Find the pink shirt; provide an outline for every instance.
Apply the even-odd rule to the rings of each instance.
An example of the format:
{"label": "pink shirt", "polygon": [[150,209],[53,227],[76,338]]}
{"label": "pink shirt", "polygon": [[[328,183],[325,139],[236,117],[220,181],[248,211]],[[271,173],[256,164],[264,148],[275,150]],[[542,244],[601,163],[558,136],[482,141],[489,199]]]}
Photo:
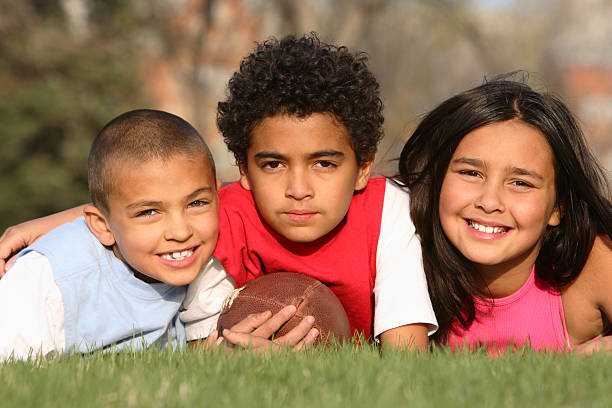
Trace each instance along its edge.
{"label": "pink shirt", "polygon": [[558,290],[537,277],[534,267],[527,280],[519,290],[507,297],[484,300],[475,297],[476,317],[472,324],[466,331],[457,320],[452,324],[449,339],[449,344],[454,351],[463,348],[474,349],[482,346],[486,346],[490,354],[494,355],[510,346],[514,349],[523,345],[527,345],[538,351],[547,351],[570,350],[571,346],[565,322],[564,311],[561,296]]}

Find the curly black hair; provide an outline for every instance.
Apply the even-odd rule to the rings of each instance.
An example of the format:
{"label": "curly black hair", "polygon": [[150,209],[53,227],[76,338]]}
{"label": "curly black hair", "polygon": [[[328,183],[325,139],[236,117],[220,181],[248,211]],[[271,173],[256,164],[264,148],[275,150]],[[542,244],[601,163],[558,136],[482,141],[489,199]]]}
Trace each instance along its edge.
{"label": "curly black hair", "polygon": [[217,124],[229,149],[234,155],[239,165],[246,165],[251,131],[264,119],[281,113],[303,117],[316,113],[330,113],[348,129],[359,165],[373,159],[379,142],[383,135],[383,108],[379,93],[379,85],[375,77],[367,68],[367,55],[361,52],[353,54],[344,46],[335,46],[321,42],[315,32],[299,38],[291,35],[278,40],[273,37],[257,45],[256,49],[241,62],[240,68],[229,81],[227,100],[218,103]]}

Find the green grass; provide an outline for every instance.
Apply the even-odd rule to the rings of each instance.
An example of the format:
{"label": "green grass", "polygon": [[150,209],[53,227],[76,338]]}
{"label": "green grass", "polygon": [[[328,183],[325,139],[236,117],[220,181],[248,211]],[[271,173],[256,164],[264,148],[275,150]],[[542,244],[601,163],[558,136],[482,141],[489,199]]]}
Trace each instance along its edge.
{"label": "green grass", "polygon": [[399,407],[403,406],[464,407],[479,406],[502,407],[545,406],[554,407],[612,407],[612,355],[598,354],[591,357],[542,354],[530,352],[508,354],[495,360],[482,353],[454,355],[440,351],[421,355],[390,353],[381,357],[376,349],[368,346],[360,349],[346,346],[339,349],[317,349],[302,353],[282,352],[265,357],[223,350],[210,353],[193,352],[178,353],[152,350],[141,352],[103,355],[99,353],[83,357],[75,355],[63,356],[36,362],[11,362],[0,365],[0,407],[69,407],[73,406],[170,407],[174,406],[207,407],[279,406],[286,407]]}

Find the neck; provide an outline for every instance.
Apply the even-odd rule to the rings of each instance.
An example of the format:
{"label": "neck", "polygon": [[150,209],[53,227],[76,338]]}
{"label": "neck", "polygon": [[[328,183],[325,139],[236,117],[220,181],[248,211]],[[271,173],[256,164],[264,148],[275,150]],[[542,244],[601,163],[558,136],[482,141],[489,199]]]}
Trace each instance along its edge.
{"label": "neck", "polygon": [[481,280],[480,289],[487,297],[496,298],[500,298],[508,296],[514,293],[522,287],[530,275],[539,251],[539,245],[538,248],[522,257],[499,264],[494,265],[474,264],[475,269],[480,276]]}

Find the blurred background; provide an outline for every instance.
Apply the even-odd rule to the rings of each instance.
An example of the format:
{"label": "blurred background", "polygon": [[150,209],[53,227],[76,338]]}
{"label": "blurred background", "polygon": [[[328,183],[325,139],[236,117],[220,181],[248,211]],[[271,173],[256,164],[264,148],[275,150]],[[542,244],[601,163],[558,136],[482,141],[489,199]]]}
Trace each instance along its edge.
{"label": "blurred background", "polygon": [[104,124],[123,111],[146,107],[166,110],[188,119],[202,134],[216,157],[218,173],[223,180],[235,180],[238,172],[215,127],[216,102],[224,98],[227,80],[256,43],[272,36],[317,31],[323,41],[346,45],[353,51],[364,51],[370,56],[370,67],[380,80],[385,108],[385,138],[380,146],[375,171],[393,173],[401,146],[424,113],[452,94],[477,85],[496,74],[522,69],[529,72],[529,83],[538,90],[558,93],[576,113],[595,152],[608,170],[612,170],[612,0],[196,0],[0,0],[0,231],[13,224],[89,201],[87,190],[87,153],[92,140]]}

